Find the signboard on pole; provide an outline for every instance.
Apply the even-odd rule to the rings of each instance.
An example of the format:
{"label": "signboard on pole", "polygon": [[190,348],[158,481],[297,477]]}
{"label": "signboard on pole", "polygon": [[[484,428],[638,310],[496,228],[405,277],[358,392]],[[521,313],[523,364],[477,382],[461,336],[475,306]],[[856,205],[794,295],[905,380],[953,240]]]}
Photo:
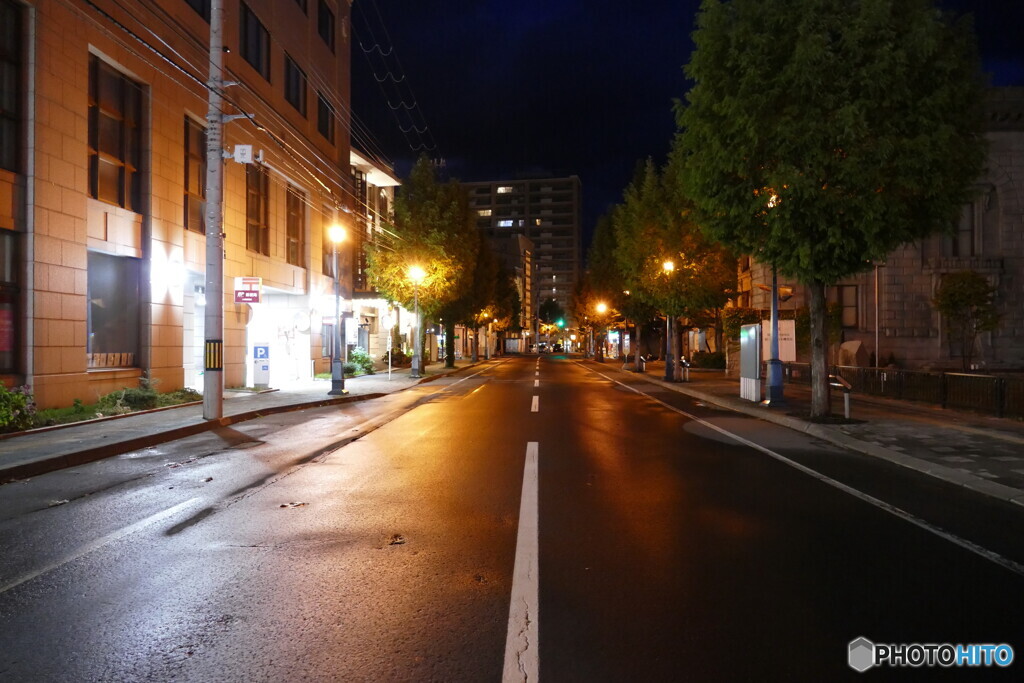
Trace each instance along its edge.
{"label": "signboard on pole", "polygon": [[[783,362],[796,362],[795,320],[778,320],[779,339],[779,360]],[[761,326],[762,346],[762,360],[770,360],[771,338],[771,325],[770,320],[763,320]]]}
{"label": "signboard on pole", "polygon": [[740,397],[755,402],[760,401],[761,385],[760,381],[761,375],[761,346],[762,336],[760,324],[750,324],[741,326],[740,343]]}
{"label": "signboard on pole", "polygon": [[252,304],[261,302],[262,278],[258,277],[234,277],[234,299],[235,303],[247,303]]}

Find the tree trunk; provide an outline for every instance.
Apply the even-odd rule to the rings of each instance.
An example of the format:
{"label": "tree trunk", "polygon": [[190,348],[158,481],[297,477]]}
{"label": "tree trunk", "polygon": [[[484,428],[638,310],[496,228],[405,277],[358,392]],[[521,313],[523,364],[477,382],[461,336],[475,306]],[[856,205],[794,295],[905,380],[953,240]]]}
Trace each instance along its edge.
{"label": "tree trunk", "polygon": [[673,369],[673,380],[680,383],[683,379],[683,369],[682,348],[681,339],[683,330],[675,317],[673,317],[672,332],[672,355],[675,361]]}
{"label": "tree trunk", "polygon": [[455,368],[455,322],[448,319],[445,323],[445,368]]}
{"label": "tree trunk", "polygon": [[641,373],[641,326],[639,322],[634,325],[635,334],[634,335],[634,363],[635,361],[634,370]]}
{"label": "tree trunk", "polygon": [[809,285],[810,301],[809,306],[811,341],[811,417],[826,417],[831,414],[829,381],[828,376],[828,330],[826,318],[825,295],[825,284],[820,281],[812,281]]}

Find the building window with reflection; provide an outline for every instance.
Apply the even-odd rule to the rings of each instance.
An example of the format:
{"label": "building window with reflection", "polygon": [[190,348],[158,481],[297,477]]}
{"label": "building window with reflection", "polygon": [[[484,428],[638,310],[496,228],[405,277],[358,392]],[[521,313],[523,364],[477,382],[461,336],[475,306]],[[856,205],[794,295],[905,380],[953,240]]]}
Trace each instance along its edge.
{"label": "building window with reflection", "polygon": [[24,30],[22,24],[23,10],[19,4],[10,0],[0,0],[0,168],[14,172],[19,170],[19,149],[21,144],[22,106],[23,89],[22,84],[22,38]]}
{"label": "building window with reflection", "polygon": [[257,163],[251,163],[246,165],[246,245],[248,250],[269,256],[270,252],[269,225],[269,174],[263,166]]}
{"label": "building window with reflection", "polygon": [[184,227],[188,230],[205,234],[206,192],[206,147],[207,141],[205,128],[189,117],[185,117],[185,146],[184,209]]}
{"label": "building window with reflection", "polygon": [[249,7],[243,2],[240,9],[240,52],[243,58],[247,62],[268,81],[270,80],[270,44],[269,33]]}
{"label": "building window with reflection", "polygon": [[306,220],[305,208],[306,204],[305,193],[290,184],[287,190],[286,206],[287,216],[287,262],[292,265],[304,267],[304,256],[305,246],[304,235]]}
{"label": "building window with reflection", "polygon": [[17,278],[18,264],[17,246],[20,238],[20,233],[0,228],[0,373],[12,373],[17,371],[19,342],[22,324],[19,312],[20,291]]}
{"label": "building window with reflection", "polygon": [[857,328],[859,323],[858,308],[858,287],[854,285],[840,285],[829,288],[827,298],[828,304],[838,304],[841,309],[841,324],[843,328]]}
{"label": "building window with reflection", "polygon": [[141,130],[142,93],[140,86],[94,56],[90,56],[89,77],[89,116],[88,120],[89,160],[89,195],[94,198],[133,211],[139,211],[140,192]]}
{"label": "building window with reflection", "polygon": [[324,0],[318,0],[318,14],[317,18],[318,32],[320,36],[333,53],[335,49],[335,17],[333,12],[328,6]]}
{"label": "building window with reflection", "polygon": [[305,74],[294,60],[286,53],[284,71],[284,90],[285,98],[304,118],[307,113],[307,99],[306,95],[307,85],[307,79]]}
{"label": "building window with reflection", "polygon": [[89,368],[120,367],[134,367],[138,365],[141,300],[140,295],[140,281],[141,263],[140,259],[90,251],[88,255],[88,298],[89,302],[87,323],[88,335],[87,349]]}
{"label": "building window with reflection", "polygon": [[318,93],[317,122],[318,131],[329,143],[333,144],[335,138],[334,111],[330,104],[322,93]]}

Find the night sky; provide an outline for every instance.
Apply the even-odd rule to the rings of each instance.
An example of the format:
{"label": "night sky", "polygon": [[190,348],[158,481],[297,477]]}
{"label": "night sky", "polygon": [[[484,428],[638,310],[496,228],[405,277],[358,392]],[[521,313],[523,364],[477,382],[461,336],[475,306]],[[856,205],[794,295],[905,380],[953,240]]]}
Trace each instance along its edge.
{"label": "night sky", "polygon": [[[394,163],[401,176],[421,151],[445,160],[449,176],[465,181],[577,174],[583,183],[584,232],[588,237],[598,216],[619,200],[637,162],[649,156],[663,162],[675,130],[672,99],[683,98],[688,86],[682,71],[694,47],[690,36],[700,0],[657,0],[629,3],[617,0],[449,0],[356,0],[353,9],[353,144]],[[1024,85],[1024,3],[1019,0],[940,0],[942,8],[973,13],[985,70],[992,74],[992,85]]]}

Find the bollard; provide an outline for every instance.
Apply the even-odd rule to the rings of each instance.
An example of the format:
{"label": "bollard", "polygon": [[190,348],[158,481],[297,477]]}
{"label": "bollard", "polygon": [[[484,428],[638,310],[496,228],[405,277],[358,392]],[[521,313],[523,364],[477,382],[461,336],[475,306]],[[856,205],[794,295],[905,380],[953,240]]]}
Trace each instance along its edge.
{"label": "bollard", "polygon": [[829,384],[833,387],[842,389],[844,393],[844,415],[845,419],[849,420],[851,411],[850,404],[850,400],[852,385],[840,376],[829,374]]}

